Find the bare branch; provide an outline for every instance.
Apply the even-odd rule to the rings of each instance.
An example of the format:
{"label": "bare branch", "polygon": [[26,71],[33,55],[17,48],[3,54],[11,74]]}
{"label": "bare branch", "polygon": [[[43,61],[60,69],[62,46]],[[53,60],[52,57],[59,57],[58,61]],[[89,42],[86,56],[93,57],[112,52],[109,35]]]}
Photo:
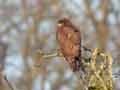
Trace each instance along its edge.
{"label": "bare branch", "polygon": [[8,85],[11,90],[14,90],[13,86],[11,84],[8,80],[6,76],[3,76],[4,79]]}
{"label": "bare branch", "polygon": [[101,10],[103,17],[103,23],[105,21],[108,16],[109,12],[109,1],[111,0],[101,0]]}
{"label": "bare branch", "polygon": [[92,20],[95,25],[96,25],[97,22],[93,11],[92,10],[90,4],[90,0],[83,0],[86,8],[86,12],[87,16],[89,16]]}

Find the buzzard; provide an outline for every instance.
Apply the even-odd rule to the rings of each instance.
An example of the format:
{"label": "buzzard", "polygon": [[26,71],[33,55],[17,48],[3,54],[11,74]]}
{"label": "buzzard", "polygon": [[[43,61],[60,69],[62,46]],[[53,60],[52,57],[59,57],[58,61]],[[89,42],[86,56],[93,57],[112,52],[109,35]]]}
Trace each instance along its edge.
{"label": "buzzard", "polygon": [[74,72],[78,71],[80,70],[82,65],[81,58],[81,38],[80,31],[71,23],[69,19],[65,18],[64,18],[60,20],[59,20],[57,24],[57,31],[56,35],[60,48],[60,49],[62,53],[65,58],[65,59],[68,63],[70,67],[73,71]]}

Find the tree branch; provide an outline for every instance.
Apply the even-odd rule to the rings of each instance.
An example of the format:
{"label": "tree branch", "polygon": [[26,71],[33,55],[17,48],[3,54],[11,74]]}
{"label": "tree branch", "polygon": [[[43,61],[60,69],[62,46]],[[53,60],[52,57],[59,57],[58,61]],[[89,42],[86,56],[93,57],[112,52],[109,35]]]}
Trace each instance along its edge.
{"label": "tree branch", "polygon": [[91,18],[94,24],[96,25],[97,23],[94,13],[91,8],[90,4],[90,0],[83,0],[86,8],[86,15]]}
{"label": "tree branch", "polygon": [[103,20],[101,21],[105,22],[108,16],[109,12],[109,1],[111,0],[101,0],[101,11],[103,16]]}

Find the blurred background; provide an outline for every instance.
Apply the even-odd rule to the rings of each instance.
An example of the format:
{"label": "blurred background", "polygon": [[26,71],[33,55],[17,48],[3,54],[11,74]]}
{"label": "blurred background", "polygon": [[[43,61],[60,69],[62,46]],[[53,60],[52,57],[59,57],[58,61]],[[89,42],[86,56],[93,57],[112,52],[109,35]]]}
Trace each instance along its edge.
{"label": "blurred background", "polygon": [[[60,18],[67,17],[71,20],[76,27],[81,31],[82,39],[82,45],[93,50],[95,47],[99,47],[104,51],[111,52],[113,59],[113,72],[114,90],[120,90],[120,8],[120,0],[0,0],[0,90],[80,90],[79,82],[73,73],[70,69],[68,65],[62,57],[42,58],[39,53],[50,54],[57,52],[59,46],[56,39],[56,33],[57,29],[56,28],[57,22]],[[7,80],[5,80],[3,76],[6,76]]]}

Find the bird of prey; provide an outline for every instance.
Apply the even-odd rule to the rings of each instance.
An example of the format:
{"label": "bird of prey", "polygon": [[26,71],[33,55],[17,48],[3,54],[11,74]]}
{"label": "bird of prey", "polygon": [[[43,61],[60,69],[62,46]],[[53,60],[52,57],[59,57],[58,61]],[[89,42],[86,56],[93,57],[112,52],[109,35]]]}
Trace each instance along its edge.
{"label": "bird of prey", "polygon": [[65,58],[65,59],[68,63],[73,72],[75,72],[79,71],[82,66],[81,57],[81,37],[80,32],[72,23],[69,19],[65,18],[58,20],[57,25],[57,31],[56,35],[60,48],[61,53],[62,53]]}

